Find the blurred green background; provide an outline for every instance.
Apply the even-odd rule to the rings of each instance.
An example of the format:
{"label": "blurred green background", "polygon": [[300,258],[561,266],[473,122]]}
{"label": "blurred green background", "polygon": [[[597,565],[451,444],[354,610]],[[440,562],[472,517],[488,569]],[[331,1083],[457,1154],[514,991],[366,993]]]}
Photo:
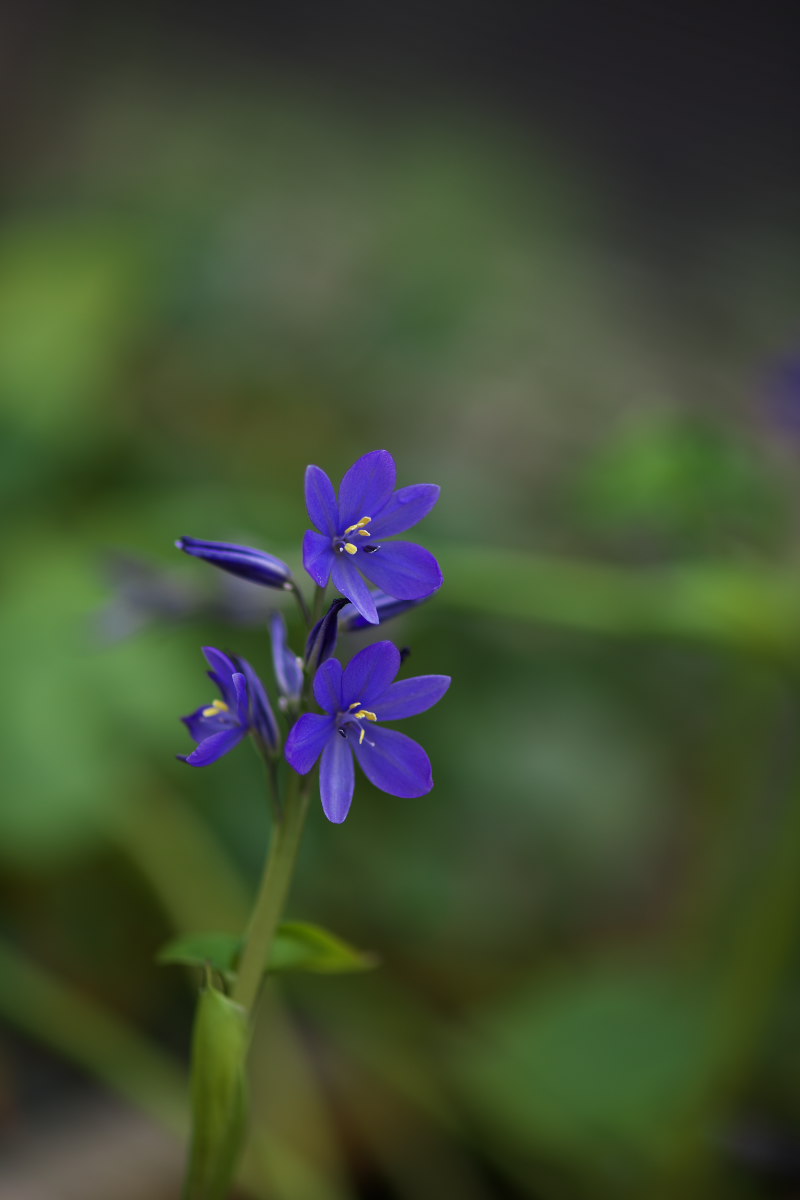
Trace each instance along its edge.
{"label": "blurred green background", "polygon": [[[797,345],[797,231],[780,186],[780,138],[761,153],[762,189],[742,164],[770,121],[766,106],[744,127],[710,80],[696,132],[687,100],[648,161],[616,75],[624,47],[580,87],[569,57],[568,14],[545,26],[562,51],[538,91],[496,95],[496,79],[537,43],[533,23],[520,47],[510,15],[495,74],[468,75],[479,33],[451,32],[444,9],[429,55],[413,56],[431,31],[385,26],[373,46],[351,6],[327,62],[322,6],[306,4],[300,19],[216,34],[208,9],[178,56],[187,13],[147,14],[132,31],[85,19],[70,32],[47,6],[6,41],[14,136],[5,144],[0,246],[0,478],[5,516],[0,625],[5,673],[0,836],[0,1195],[16,1200],[177,1195],[193,976],[153,964],[156,951],[176,931],[241,928],[269,834],[257,758],[243,750],[202,772],[174,760],[188,745],[178,718],[206,699],[202,643],[240,651],[270,677],[265,621],[276,594],[235,586],[171,548],[179,534],[257,544],[299,566],[305,464],[316,461],[337,479],[359,454],[384,446],[396,456],[400,483],[440,482],[443,497],[419,536],[441,559],[446,584],[434,600],[385,629],[412,652],[406,673],[452,673],[447,701],[407,726],[431,752],[437,787],[423,800],[399,801],[360,783],[344,827],[313,811],[289,910],[380,954],[381,970],[364,977],[295,976],[269,994],[254,1059],[252,1139],[241,1195],[282,1200],[551,1198],[794,1197],[800,1188],[800,961],[800,566],[797,553],[797,428],[769,402],[774,361]],[[708,47],[668,28],[687,65]],[[593,32],[585,29],[575,52],[588,62]],[[732,36],[727,53],[759,65]]]}

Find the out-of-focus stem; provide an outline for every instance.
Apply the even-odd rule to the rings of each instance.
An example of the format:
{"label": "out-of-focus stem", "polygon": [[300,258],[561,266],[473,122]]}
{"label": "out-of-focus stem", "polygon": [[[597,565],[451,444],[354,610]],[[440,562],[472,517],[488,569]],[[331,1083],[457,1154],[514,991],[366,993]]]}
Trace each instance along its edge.
{"label": "out-of-focus stem", "polygon": [[232,993],[232,999],[248,1011],[252,1012],[268,961],[273,939],[282,915],[290,885],[308,808],[308,780],[291,771],[282,816],[275,826],[264,871],[252,914]]}

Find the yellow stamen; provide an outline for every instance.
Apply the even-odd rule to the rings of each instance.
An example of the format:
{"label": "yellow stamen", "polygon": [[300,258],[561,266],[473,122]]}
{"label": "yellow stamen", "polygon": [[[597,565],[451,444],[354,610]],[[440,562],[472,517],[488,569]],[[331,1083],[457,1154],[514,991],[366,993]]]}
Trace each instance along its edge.
{"label": "yellow stamen", "polygon": [[357,546],[350,543],[344,543],[344,550],[350,555],[357,553]]}
{"label": "yellow stamen", "polygon": [[361,704],[361,700],[354,702],[349,706],[349,710],[351,710],[359,708]]}
{"label": "yellow stamen", "polygon": [[358,532],[359,536],[369,537],[371,536],[368,530],[364,529],[359,529]]}
{"label": "yellow stamen", "polygon": [[365,525],[370,523],[372,518],[368,516],[361,518],[358,522],[347,527],[344,532],[344,537],[356,530],[361,530]]}
{"label": "yellow stamen", "polygon": [[212,704],[202,710],[202,717],[212,717],[220,714],[220,713],[229,711],[229,707],[223,700],[217,699],[212,702]]}
{"label": "yellow stamen", "polygon": [[359,738],[359,744],[360,746],[363,742],[365,737],[365,729],[362,727],[360,731]]}
{"label": "yellow stamen", "polygon": [[366,719],[374,722],[378,720],[378,719],[375,713],[365,709],[361,709],[354,714],[356,719]]}

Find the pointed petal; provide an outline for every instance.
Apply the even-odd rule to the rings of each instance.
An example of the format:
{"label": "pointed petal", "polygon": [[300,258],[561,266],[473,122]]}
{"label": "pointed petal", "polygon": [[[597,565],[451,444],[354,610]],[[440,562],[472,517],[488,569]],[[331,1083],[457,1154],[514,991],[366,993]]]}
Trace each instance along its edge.
{"label": "pointed petal", "polygon": [[390,453],[385,450],[377,450],[364,455],[345,474],[339,490],[339,511],[340,527],[337,532],[342,533],[345,528],[366,516],[374,517],[385,505],[394,489],[396,480],[396,466]]}
{"label": "pointed petal", "polygon": [[232,675],[232,680],[235,691],[236,701],[236,706],[235,710],[238,721],[240,725],[245,727],[249,726],[249,699],[247,681],[245,675],[241,672],[237,671]]}
{"label": "pointed petal", "polygon": [[196,767],[206,766],[216,761],[231,750],[244,738],[246,730],[240,726],[213,734],[202,741],[191,754],[187,756],[179,755],[178,758],[190,765]]}
{"label": "pointed petal", "polygon": [[360,570],[384,592],[399,599],[415,599],[425,597],[440,587],[443,581],[442,573],[437,561],[429,551],[413,543],[400,541],[382,543],[378,552],[367,555],[358,554]]}
{"label": "pointed petal", "polygon": [[263,586],[284,588],[291,583],[292,574],[287,564],[269,553],[251,547],[223,542],[206,541],[183,536],[175,542],[176,547],[194,557],[200,558],[232,574]]}
{"label": "pointed petal", "polygon": [[303,560],[304,568],[315,582],[321,587],[327,586],[335,557],[330,538],[310,530],[305,533],[303,543]]}
{"label": "pointed petal", "polygon": [[293,727],[289,734],[285,749],[285,753],[287,760],[294,770],[301,774],[306,774],[312,769],[328,741],[334,737],[339,740],[332,717],[315,714],[304,714]]}
{"label": "pointed petal", "polygon": [[320,532],[332,538],[338,531],[338,507],[333,484],[324,470],[317,466],[309,465],[305,475],[305,495],[307,508],[310,519]]}
{"label": "pointed petal", "polygon": [[364,742],[360,746],[355,739],[351,745],[360,765],[369,780],[377,787],[390,794],[407,798],[417,797],[428,793],[433,786],[431,765],[426,753],[420,745],[405,735],[394,730],[373,726],[369,728]]}
{"label": "pointed petal", "polygon": [[337,734],[328,743],[322,755],[320,774],[320,792],[324,813],[331,822],[340,823],[344,821],[350,809],[354,788],[354,768],[352,754],[348,741]]}
{"label": "pointed petal", "polygon": [[334,714],[342,709],[342,664],[336,659],[328,659],[318,670],[314,679],[313,688],[315,697],[320,706],[328,713]]}
{"label": "pointed petal", "polygon": [[423,712],[434,706],[442,697],[449,687],[452,678],[445,675],[426,675],[403,680],[394,683],[379,697],[373,699],[373,707],[379,721],[389,721],[413,716]]}
{"label": "pointed petal", "polygon": [[399,651],[391,641],[382,641],[366,647],[356,654],[344,671],[342,682],[342,700],[345,708],[357,701],[364,707],[370,708],[373,698],[384,694],[398,673],[401,660]]}
{"label": "pointed petal", "polygon": [[440,490],[439,485],[425,484],[406,486],[394,492],[379,513],[368,527],[372,537],[388,537],[408,530],[424,518],[432,509],[438,501]]}
{"label": "pointed petal", "polygon": [[286,623],[282,613],[274,612],[270,619],[270,628],[274,668],[276,677],[281,694],[291,700],[299,699],[303,686],[303,667],[302,662],[289,646]]}
{"label": "pointed petal", "polygon": [[248,661],[238,657],[237,662],[247,680],[249,699],[249,705],[244,719],[248,725],[254,728],[264,744],[271,749],[277,751],[280,745],[281,735],[267,694],[263,684],[256,671]]}
{"label": "pointed petal", "polygon": [[351,601],[368,623],[373,624],[378,624],[378,617],[372,593],[354,565],[342,555],[334,554],[332,567],[333,581],[337,589]]}
{"label": "pointed petal", "polygon": [[204,656],[211,669],[210,676],[219,688],[225,702],[234,713],[236,711],[237,697],[236,690],[233,683],[233,676],[237,670],[237,666],[229,656],[211,646],[207,646],[202,648]]}

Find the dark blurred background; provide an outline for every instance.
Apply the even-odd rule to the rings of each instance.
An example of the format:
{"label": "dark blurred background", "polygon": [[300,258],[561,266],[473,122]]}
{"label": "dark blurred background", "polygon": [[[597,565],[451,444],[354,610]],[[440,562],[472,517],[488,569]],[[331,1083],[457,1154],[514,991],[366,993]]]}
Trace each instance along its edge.
{"label": "dark blurred background", "polygon": [[429,798],[402,802],[359,783],[351,817],[338,828],[313,811],[289,911],[378,952],[383,966],[367,977],[293,977],[269,991],[254,1059],[252,1134],[241,1195],[286,1200],[749,1198],[800,1196],[800,955],[800,579],[797,523],[800,386],[797,42],[790,5],[588,3],[382,5],[306,2],[289,5],[4,5],[0,11],[0,472],[5,517],[0,624],[5,675],[0,826],[0,1189],[3,1200],[154,1200],[179,1194],[188,1037],[197,979],[153,958],[175,932],[242,927],[269,831],[257,760],[245,750],[197,773],[173,759],[188,742],[178,718],[206,699],[202,643],[240,651],[270,675],[265,620],[275,595],[229,582],[172,549],[177,535],[251,542],[299,564],[305,464],[319,462],[337,479],[360,453],[386,446],[399,462],[399,483],[441,482],[443,498],[419,535],[443,562],[444,590],[385,631],[412,652],[407,672],[453,674],[447,701],[407,727],[429,747],[437,783]]}

